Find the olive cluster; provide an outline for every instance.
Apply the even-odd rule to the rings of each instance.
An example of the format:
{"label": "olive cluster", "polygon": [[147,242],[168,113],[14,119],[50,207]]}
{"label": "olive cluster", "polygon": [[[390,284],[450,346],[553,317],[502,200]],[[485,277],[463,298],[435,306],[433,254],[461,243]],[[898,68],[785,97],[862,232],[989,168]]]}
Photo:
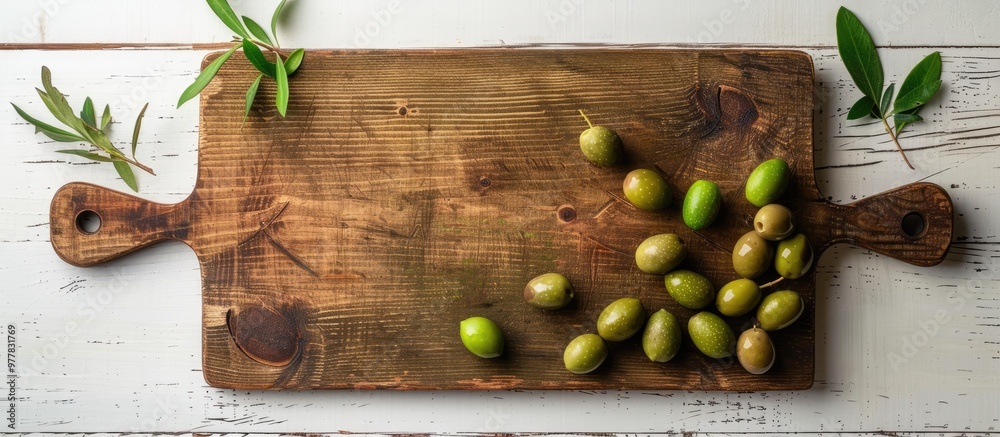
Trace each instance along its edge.
{"label": "olive cluster", "polygon": [[[805,234],[796,233],[795,217],[786,207],[773,203],[783,195],[791,178],[788,164],[780,159],[771,159],[759,165],[748,177],[744,190],[747,200],[760,208],[754,219],[754,229],[741,237],[734,246],[732,257],[733,269],[740,278],[726,284],[716,291],[710,280],[696,272],[677,268],[689,253],[682,240],[675,234],[654,235],[641,243],[635,253],[636,264],[644,273],[663,274],[667,293],[681,305],[692,310],[703,310],[688,320],[688,334],[697,348],[708,357],[719,359],[736,355],[743,367],[752,373],[759,374],[769,370],[775,360],[775,348],[766,332],[785,328],[798,319],[804,308],[803,299],[793,290],[782,290],[763,296],[762,290],[773,286],[785,279],[796,279],[806,274],[812,265],[813,254]],[[717,314],[703,309],[714,303],[719,314],[729,317],[743,316],[756,310],[752,328],[743,332],[738,339],[729,325]],[[760,286],[753,280],[768,272],[772,266],[782,278]],[[706,185],[696,194],[701,198],[719,198],[712,186]],[[689,209],[684,208],[685,223],[692,228],[707,222],[688,219]],[[712,202],[697,200],[691,204],[704,204]],[[692,196],[690,189],[684,206]]]}
{"label": "olive cluster", "polygon": [[[687,248],[676,234],[662,234],[649,237],[638,246],[635,256],[637,266],[646,273],[663,275],[668,295],[688,309],[703,310],[714,301],[720,314],[730,317],[743,316],[757,309],[753,327],[741,334],[738,341],[729,325],[713,312],[703,311],[688,319],[688,333],[696,347],[707,356],[718,359],[733,356],[734,345],[737,357],[747,371],[758,374],[768,371],[775,359],[774,346],[766,332],[784,328],[797,320],[804,308],[801,297],[792,290],[777,291],[762,298],[762,290],[780,281],[760,286],[753,280],[768,272],[772,265],[782,279],[795,279],[804,275],[812,265],[812,250],[805,235],[796,233],[795,217],[789,209],[775,202],[782,197],[791,179],[791,169],[784,160],[776,158],[761,163],[748,176],[744,192],[747,201],[760,208],[754,219],[754,229],[738,239],[733,251],[733,268],[740,279],[727,283],[717,293],[711,281],[699,273],[689,270],[675,270],[687,256]],[[625,199],[641,210],[658,210],[670,207],[672,192],[667,182],[658,172],[638,168],[627,175],[623,184]],[[698,179],[688,188],[682,208],[682,221],[692,230],[702,230],[713,223],[721,207],[722,197],[720,187],[712,181]],[[681,333],[676,317],[662,309],[653,316],[660,321],[653,330],[660,335],[644,335],[643,344],[647,356],[653,361],[668,361],[679,349]],[[592,126],[588,118],[589,129],[580,136],[580,145],[585,157],[596,166],[608,166],[618,161],[622,143],[613,129]]]}
{"label": "olive cluster", "polygon": [[[638,246],[635,253],[636,266],[644,272],[664,276],[665,290],[680,306],[701,311],[688,320],[687,331],[697,349],[709,357],[719,359],[736,355],[743,367],[751,373],[760,374],[770,369],[775,359],[774,346],[767,332],[785,328],[797,320],[804,310],[804,303],[796,291],[782,290],[763,296],[761,292],[785,279],[795,279],[804,275],[812,265],[813,254],[806,237],[796,231],[795,216],[789,209],[775,203],[784,193],[792,177],[786,161],[777,158],[763,162],[748,176],[744,197],[759,209],[754,219],[754,229],[741,237],[734,247],[732,258],[734,271],[741,278],[725,284],[718,292],[708,278],[692,270],[677,269],[688,255],[686,244],[675,233],[650,236]],[[598,368],[608,356],[607,341],[625,341],[643,330],[642,345],[646,356],[653,362],[668,362],[676,356],[682,343],[681,321],[664,308],[648,316],[639,299],[621,298],[608,305],[597,318],[597,333],[583,334],[570,341],[564,352],[564,366],[573,373],[588,373]],[[658,172],[638,168],[627,175],[623,184],[624,197],[638,209],[657,210],[669,207],[672,199],[671,188]],[[721,207],[722,195],[718,185],[708,180],[698,180],[688,188],[682,208],[683,222],[693,230],[702,230],[713,223]],[[546,310],[562,309],[574,298],[574,290],[568,279],[560,273],[546,273],[531,280],[524,289],[524,299],[529,305]],[[499,356],[503,350],[503,335],[496,323],[481,317],[472,317],[462,322],[460,327],[462,342],[472,353],[485,358]],[[589,126],[579,137],[582,154],[594,165],[609,166],[619,161],[622,145],[617,133],[607,127],[593,126],[581,110]],[[731,317],[743,316],[757,309],[752,328],[745,331],[737,339],[731,327],[718,314],[703,310],[714,302],[719,314]],[[772,264],[781,278],[759,286],[754,280],[768,272]]]}
{"label": "olive cluster", "polygon": [[[785,279],[797,279],[806,274],[813,263],[813,252],[806,236],[798,232],[794,214],[787,208],[775,202],[782,196],[791,178],[790,170],[786,162],[780,159],[771,159],[759,165],[749,176],[745,190],[746,199],[759,209],[754,218],[754,229],[743,235],[734,246],[732,257],[734,271],[742,278],[729,282],[717,294],[716,305],[720,313],[732,317],[745,315],[757,309],[751,328],[741,334],[735,345],[737,359],[747,371],[756,374],[766,373],[775,362],[776,351],[768,333],[785,328],[798,319],[804,310],[804,304],[798,293],[792,290],[781,290],[763,296],[762,289],[770,288]],[[753,280],[768,272],[772,265],[779,275],[779,279],[760,286]]]}
{"label": "olive cluster", "polygon": [[[773,286],[785,279],[796,279],[805,275],[812,265],[813,254],[805,235],[796,232],[795,217],[789,209],[774,202],[783,195],[791,178],[790,170],[786,162],[780,159],[771,159],[761,164],[749,175],[745,188],[746,199],[760,208],[754,219],[754,229],[741,237],[734,246],[732,257],[733,269],[740,278],[726,284],[717,291],[710,280],[697,272],[677,268],[689,253],[683,241],[676,234],[662,234],[649,237],[638,246],[635,253],[636,265],[647,274],[663,274],[666,291],[675,301],[687,308],[701,311],[688,320],[687,331],[697,349],[709,357],[718,359],[730,357],[735,353],[742,366],[751,373],[760,374],[769,370],[775,359],[775,349],[767,332],[785,328],[798,319],[804,308],[803,299],[793,290],[782,290],[763,296],[762,290]],[[686,224],[693,229],[710,224],[718,207],[715,199],[721,198],[714,184],[697,181],[687,193],[683,214]],[[719,314],[729,317],[743,316],[757,310],[751,329],[744,331],[738,339],[730,326],[716,313],[703,310],[714,302]],[[753,280],[768,272],[772,266],[782,278],[760,286]],[[708,211],[712,219],[701,220],[706,214],[695,214],[700,211]],[[647,355],[653,358],[653,352],[647,349]],[[688,204],[701,206],[688,209]]]}

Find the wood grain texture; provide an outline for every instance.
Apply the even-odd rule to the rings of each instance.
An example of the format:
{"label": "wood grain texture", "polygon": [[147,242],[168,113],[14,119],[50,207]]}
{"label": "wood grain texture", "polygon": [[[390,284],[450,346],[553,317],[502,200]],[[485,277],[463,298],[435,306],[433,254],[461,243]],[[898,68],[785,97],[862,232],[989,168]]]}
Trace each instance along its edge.
{"label": "wood grain texture", "polygon": [[[756,164],[777,155],[793,165],[793,188],[781,202],[800,212],[801,227],[819,252],[835,242],[851,242],[921,266],[941,262],[952,239],[951,203],[946,192],[931,184],[915,184],[844,207],[826,203],[814,183],[812,148],[813,69],[810,56],[800,52],[757,50],[447,50],[313,52],[293,81],[289,118],[281,120],[267,104],[258,105],[241,131],[243,88],[255,75],[245,60],[229,63],[202,95],[199,177],[191,197],[177,205],[150,204],[89,185],[71,184],[58,192],[52,204],[52,242],[60,256],[75,265],[94,265],[164,238],[184,241],[196,251],[202,267],[204,314],[204,373],[211,385],[236,388],[561,389],[685,389],[732,390],[805,389],[814,383],[814,274],[785,284],[803,295],[808,310],[795,327],[773,334],[780,355],[772,371],[762,376],[749,375],[737,364],[706,359],[686,343],[680,356],[666,366],[648,363],[635,339],[612,347],[612,357],[596,373],[579,377],[562,369],[561,352],[571,337],[590,331],[601,308],[621,296],[639,297],[649,309],[667,308],[685,320],[694,313],[673,303],[663,290],[662,277],[643,274],[634,267],[632,252],[645,237],[662,232],[678,232],[690,247],[685,266],[703,273],[718,286],[735,278],[730,261],[732,244],[749,228],[755,208],[742,198],[742,183]],[[675,204],[695,179],[717,181],[725,198],[722,217],[712,227],[695,234],[683,226],[676,208],[658,214],[636,210],[620,199],[621,179],[633,167],[653,167],[664,173],[675,189]],[[628,162],[611,169],[596,169],[581,158],[575,140],[584,125],[576,110],[584,108],[595,122],[618,130],[626,145]],[[570,309],[546,314],[524,305],[519,292],[530,278],[546,271],[561,271],[577,286],[577,299]],[[509,351],[498,360],[479,360],[466,352],[457,338],[457,322],[471,315],[489,316],[504,328]],[[106,229],[87,236],[64,219],[92,209],[105,219]],[[926,230],[913,238],[901,233],[900,218],[913,211],[926,218]],[[746,317],[728,320],[737,331],[747,326]],[[273,99],[273,89],[264,89],[259,101]]]}

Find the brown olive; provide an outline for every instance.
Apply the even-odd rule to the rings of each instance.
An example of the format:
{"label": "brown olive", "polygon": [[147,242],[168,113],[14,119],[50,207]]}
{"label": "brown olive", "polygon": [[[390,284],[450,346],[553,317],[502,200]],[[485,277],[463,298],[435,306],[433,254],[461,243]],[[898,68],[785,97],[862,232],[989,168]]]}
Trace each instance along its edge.
{"label": "brown olive", "polygon": [[773,343],[767,333],[762,329],[754,327],[742,333],[739,338],[736,344],[736,354],[739,361],[744,368],[751,373],[756,374],[762,374],[767,372],[772,366],[775,360],[775,351]]}

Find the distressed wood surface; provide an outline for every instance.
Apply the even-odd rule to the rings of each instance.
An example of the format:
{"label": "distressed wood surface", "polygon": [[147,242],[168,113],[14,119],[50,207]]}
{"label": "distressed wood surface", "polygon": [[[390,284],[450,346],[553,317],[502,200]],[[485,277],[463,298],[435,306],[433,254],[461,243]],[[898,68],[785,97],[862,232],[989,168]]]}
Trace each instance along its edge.
{"label": "distressed wood surface", "polygon": [[[205,387],[201,361],[201,299],[198,261],[185,245],[160,245],[98,268],[78,269],[57,258],[48,239],[49,202],[59,186],[82,179],[102,186],[125,188],[110,169],[52,155],[53,145],[39,138],[9,110],[2,132],[10,139],[11,171],[2,174],[11,189],[4,194],[0,249],[6,262],[0,268],[8,285],[0,312],[21,329],[19,348],[25,358],[19,390],[21,430],[295,430],[339,429],[374,432],[387,429],[425,430],[663,431],[662,420],[670,420],[672,430],[738,431],[750,425],[775,430],[965,429],[989,432],[995,425],[1000,357],[996,342],[995,229],[1000,228],[990,211],[995,185],[990,174],[997,163],[991,120],[1000,113],[986,92],[996,81],[990,74],[1000,63],[987,49],[953,49],[945,53],[945,82],[958,83],[936,100],[927,125],[916,127],[903,143],[918,170],[906,170],[879,126],[847,124],[843,116],[856,95],[834,50],[810,50],[816,66],[815,163],[819,189],[829,201],[842,204],[921,179],[948,187],[956,208],[954,244],[944,263],[931,269],[912,267],[855,247],[834,245],[818,260],[816,318],[818,333],[815,385],[808,392],[739,393],[628,391],[502,392],[246,392]],[[160,176],[140,177],[143,198],[167,204],[183,201],[194,187],[197,164],[197,110],[186,106],[177,112],[170,102],[193,78],[204,51],[103,51],[109,62],[130,66],[123,76],[108,77],[101,68],[77,69],[78,83],[58,73],[84,64],[94,52],[2,52],[13,75],[3,82],[12,102],[29,102],[41,61],[50,66],[75,105],[82,101],[79,90],[100,89],[92,98],[112,102],[122,123],[117,138],[127,142],[129,122],[147,99],[161,104],[150,107],[139,149]],[[917,62],[923,50],[888,50],[884,58],[905,65]],[[114,408],[99,417],[80,413],[83,404]],[[552,408],[577,413],[552,420]],[[43,106],[26,104],[26,110],[42,114]],[[116,401],[100,401],[110,394]],[[472,411],[458,416],[447,412]]]}
{"label": "distressed wood surface", "polygon": [[[799,224],[819,253],[835,241],[855,241],[915,264],[937,264],[946,253],[951,234],[951,202],[938,186],[916,185],[844,207],[834,207],[820,196],[812,177],[812,61],[802,52],[653,50],[478,50],[423,52],[310,52],[310,63],[298,74],[290,117],[280,121],[271,110],[260,110],[241,128],[242,84],[255,75],[246,60],[230,63],[203,94],[198,179],[193,195],[177,205],[152,204],[89,185],[70,184],[56,193],[52,208],[52,243],[60,257],[78,266],[96,265],[161,239],[180,239],[195,249],[203,269],[205,378],[214,386],[239,388],[564,389],[805,389],[813,384],[813,275],[783,285],[802,293],[808,310],[795,328],[773,333],[782,355],[764,377],[748,374],[732,360],[717,362],[698,354],[691,345],[667,366],[648,363],[635,339],[617,347],[602,370],[582,377],[566,372],[560,361],[566,342],[592,329],[602,307],[622,296],[640,297],[651,311],[665,306],[684,320],[695,313],[672,302],[662,289],[662,277],[643,274],[634,267],[633,250],[646,237],[661,232],[678,232],[690,248],[685,267],[704,273],[718,286],[732,280],[731,246],[751,225],[755,208],[741,197],[744,179],[757,163],[778,155],[794,167],[793,188],[784,201],[801,215]],[[725,211],[713,227],[694,234],[682,225],[675,209],[661,213],[640,212],[622,201],[619,187],[626,171],[644,165],[666,173],[679,203],[687,186],[699,179],[713,180],[722,187]],[[579,107],[622,134],[628,161],[609,170],[592,167],[578,153]],[[520,296],[524,283],[547,270],[565,273],[578,290],[572,309],[544,314],[525,305]],[[470,356],[456,339],[457,322],[475,314],[496,320],[505,330],[508,350],[501,359],[486,361]],[[901,234],[900,218],[914,210],[928,217],[928,231],[914,239]],[[78,231],[74,218],[86,209],[97,212],[107,225],[93,235]],[[739,333],[749,321],[744,316],[728,320]]]}

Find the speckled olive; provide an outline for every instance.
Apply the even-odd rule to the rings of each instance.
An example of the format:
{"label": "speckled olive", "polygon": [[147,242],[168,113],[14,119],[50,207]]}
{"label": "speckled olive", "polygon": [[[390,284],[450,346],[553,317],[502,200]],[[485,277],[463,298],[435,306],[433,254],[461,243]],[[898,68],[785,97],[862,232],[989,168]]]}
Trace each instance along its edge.
{"label": "speckled olive", "polygon": [[682,218],[685,224],[692,230],[700,230],[709,226],[715,219],[720,209],[722,201],[721,191],[716,183],[706,180],[698,180],[691,185],[684,198],[682,209]]}
{"label": "speckled olive", "polygon": [[762,238],[754,231],[750,231],[743,235],[737,242],[734,247],[732,254],[732,261],[735,272],[742,278],[753,279],[762,275],[770,268],[773,258],[773,254],[771,246],[768,241]]}
{"label": "speckled olive", "polygon": [[756,328],[752,328],[743,332],[737,341],[736,352],[737,357],[741,365],[749,372],[753,374],[762,374],[768,371],[774,363],[776,354],[773,343],[766,331]]}
{"label": "speckled olive", "polygon": [[754,281],[747,279],[739,279],[730,282],[723,286],[717,295],[716,302],[716,306],[721,314],[732,317],[738,316],[746,314],[755,309],[761,298],[761,292],[759,287]]}
{"label": "speckled olive", "polygon": [[557,273],[545,273],[534,278],[526,285],[523,296],[528,304],[537,308],[544,309],[557,309],[562,308],[569,304],[574,296],[574,291],[569,281],[564,275]]}
{"label": "speckled olive", "polygon": [[504,337],[500,328],[492,321],[484,317],[475,316],[464,320],[460,323],[460,337],[462,342],[469,351],[478,356],[484,358],[493,358],[502,354],[504,347]]}
{"label": "speckled olive", "polygon": [[661,309],[650,316],[642,336],[642,343],[643,349],[649,359],[655,362],[666,362],[671,360],[679,351],[682,341],[681,327],[676,317],[665,309]]}
{"label": "speckled olive", "polygon": [[675,234],[658,234],[644,240],[636,249],[635,258],[637,266],[644,272],[654,274],[665,274],[676,268],[687,256],[687,249],[683,241]]}
{"label": "speckled olive", "polygon": [[697,348],[707,356],[718,359],[732,356],[736,338],[732,328],[722,319],[713,313],[707,312],[701,312],[688,319],[688,333]]}
{"label": "speckled olive", "polygon": [[714,301],[715,293],[714,285],[705,277],[695,272],[688,270],[675,270],[665,275],[665,286],[669,295],[676,301],[683,306],[690,309],[701,309],[709,305]]}
{"label": "speckled olive", "polygon": [[645,310],[637,298],[621,298],[608,305],[599,316],[596,324],[599,335],[607,341],[623,341],[631,337],[642,329],[646,316]]}
{"label": "speckled olive", "polygon": [[778,204],[768,204],[761,208],[754,217],[754,227],[757,234],[764,239],[771,241],[778,241],[783,240],[792,235],[795,229],[795,218],[792,212],[787,208]]}
{"label": "speckled olive", "polygon": [[591,372],[598,368],[605,360],[608,354],[608,349],[604,340],[596,334],[588,333],[579,336],[573,339],[566,347],[563,358],[566,369],[577,374],[583,374]]}
{"label": "speckled olive", "polygon": [[797,292],[790,290],[783,290],[769,294],[763,298],[757,311],[756,315],[760,328],[769,331],[774,331],[782,329],[792,324],[800,317],[804,310],[804,303]]}
{"label": "speckled olive", "polygon": [[775,158],[764,162],[759,165],[753,170],[748,178],[745,188],[745,195],[748,201],[758,207],[762,207],[770,203],[772,203],[783,195],[791,178],[791,174],[788,164],[782,159]]}
{"label": "speckled olive", "polygon": [[672,191],[664,178],[654,171],[647,169],[637,169],[629,173],[626,177],[623,184],[623,190],[626,198],[637,208],[650,211],[663,209],[670,206],[672,198]]}
{"label": "speckled olive", "polygon": [[807,239],[804,234],[799,234],[779,242],[776,250],[775,259],[775,270],[782,276],[788,279],[796,279],[806,274],[812,265],[813,259],[813,251]]}
{"label": "speckled olive", "polygon": [[601,126],[593,126],[590,121],[581,110],[580,113],[588,123],[589,128],[582,132],[579,138],[580,149],[588,161],[597,166],[609,166],[616,163],[623,147],[621,139],[614,130]]}

